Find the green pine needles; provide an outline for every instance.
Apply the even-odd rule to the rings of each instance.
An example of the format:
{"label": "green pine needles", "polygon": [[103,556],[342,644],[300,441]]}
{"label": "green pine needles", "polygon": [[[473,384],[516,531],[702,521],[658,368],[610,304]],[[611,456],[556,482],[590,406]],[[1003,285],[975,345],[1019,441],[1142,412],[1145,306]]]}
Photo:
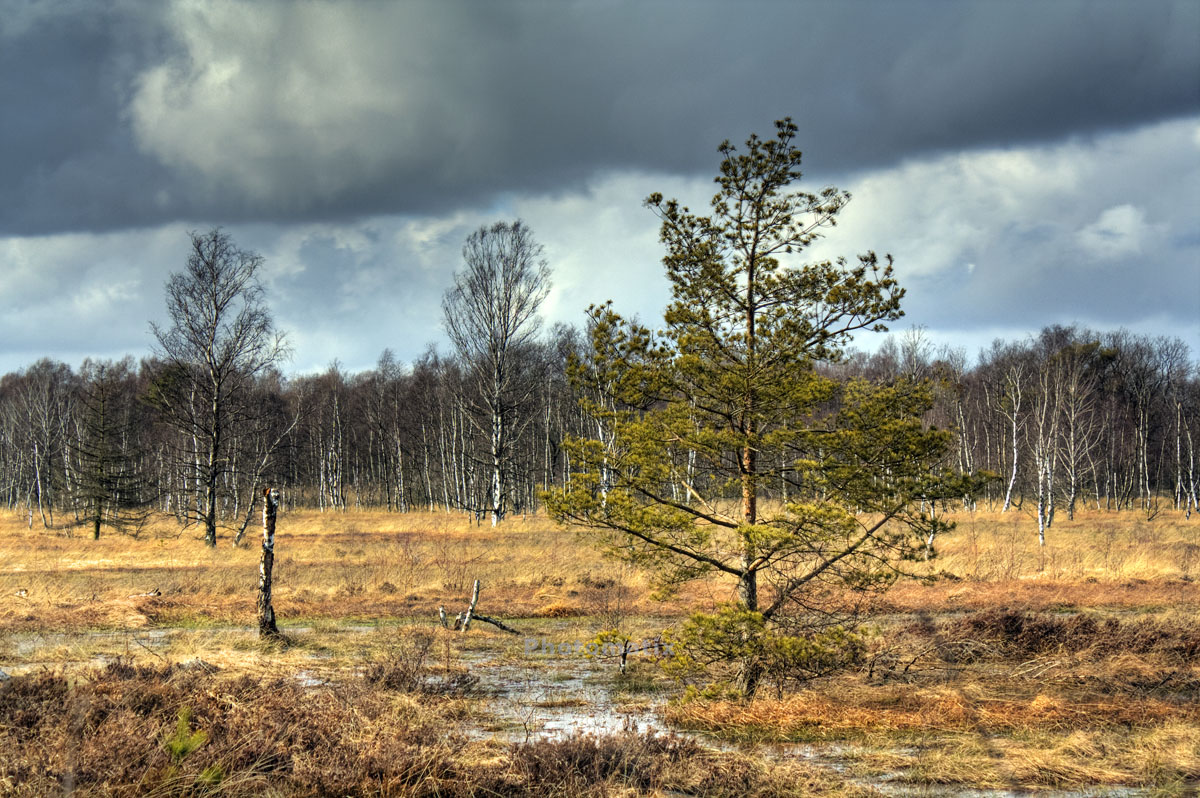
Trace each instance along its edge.
{"label": "green pine needles", "polygon": [[730,608],[694,619],[679,641],[679,656],[703,664],[744,694],[753,694],[771,667],[826,673],[825,663],[851,661],[859,639],[842,632],[855,596],[887,587],[898,576],[903,560],[927,555],[929,535],[946,528],[926,511],[934,502],[974,491],[974,478],[954,474],[944,464],[951,436],[922,422],[931,404],[930,385],[902,380],[884,385],[835,379],[824,366],[837,361],[853,332],[883,329],[903,314],[891,259],[868,252],[852,264],[846,261],[802,262],[801,253],[835,222],[850,195],[832,187],[813,195],[792,189],[801,176],[795,124],[785,118],[773,139],[748,138],[744,153],[725,142],[710,215],[702,216],[656,193],[645,203],[659,217],[673,299],[657,332],[625,320],[608,304],[590,308],[590,351],[573,361],[570,373],[598,435],[567,443],[577,469],[566,486],[543,497],[554,518],[591,528],[613,553],[653,569],[665,591],[703,575],[722,574],[731,580]]}

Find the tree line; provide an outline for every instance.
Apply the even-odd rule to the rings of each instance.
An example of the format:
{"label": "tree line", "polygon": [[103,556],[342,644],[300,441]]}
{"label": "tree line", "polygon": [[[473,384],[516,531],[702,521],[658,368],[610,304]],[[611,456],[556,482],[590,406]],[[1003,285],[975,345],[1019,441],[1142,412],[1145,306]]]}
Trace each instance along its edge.
{"label": "tree line", "polygon": [[906,377],[933,381],[936,401],[926,420],[955,433],[954,466],[961,474],[985,469],[999,477],[986,486],[979,500],[996,509],[1031,507],[1042,533],[1060,509],[1070,517],[1081,504],[1103,510],[1140,509],[1152,515],[1170,508],[1190,515],[1197,507],[1195,440],[1200,420],[1200,371],[1185,342],[1178,338],[1135,334],[1123,329],[1099,332],[1084,327],[1054,325],[1019,341],[996,340],[970,364],[963,349],[933,348],[920,328],[889,338],[875,355],[855,354],[834,369],[883,381]]}
{"label": "tree line", "polygon": [[[281,487],[284,506],[466,512],[498,524],[509,513],[532,512],[546,490],[565,487],[585,464],[569,442],[591,440],[607,452],[617,445],[611,416],[622,402],[641,403],[641,413],[659,401],[651,390],[630,401],[617,387],[641,366],[599,350],[631,344],[613,339],[611,311],[595,307],[582,328],[560,325],[542,331],[537,313],[552,275],[532,232],[520,221],[479,228],[464,244],[464,261],[442,303],[451,352],[430,348],[413,363],[401,363],[385,348],[374,369],[350,374],[335,362],[322,374],[286,376],[287,340],[276,329],[257,272],[263,261],[218,229],[193,235],[186,265],[165,285],[169,325],[153,326],[155,351],[143,360],[85,361],[78,370],[47,358],[0,378],[0,501],[33,524],[136,530],[153,509],[203,527],[210,546],[222,528],[240,542],[264,484]],[[1195,441],[1200,435],[1200,370],[1180,339],[1054,325],[1023,341],[996,341],[972,362],[963,349],[935,348],[919,327],[888,337],[874,353],[832,346],[830,328],[797,326],[784,313],[774,354],[804,351],[804,365],[778,361],[778,388],[800,391],[804,368],[842,386],[858,381],[881,387],[920,383],[931,392],[921,423],[952,435],[938,465],[960,475],[991,474],[993,479],[961,501],[968,506],[1031,511],[1043,541],[1058,512],[1072,516],[1080,506],[1188,514],[1197,508]],[[721,362],[720,320],[703,315],[711,299],[710,251],[696,245],[704,222],[658,197],[650,198],[675,251],[665,259],[679,298],[667,311],[666,329],[712,338],[683,391],[691,408],[677,423],[697,425],[706,399],[737,366]],[[749,488],[694,450],[662,483],[671,500],[687,504],[700,494],[753,504],[801,499],[817,488],[795,477],[794,451],[755,442],[757,422],[732,421],[744,439],[719,455],[745,459],[743,471],[770,473]],[[787,305],[769,293],[806,292],[825,279],[827,291],[872,290],[874,308],[845,322],[862,329],[898,317],[900,295],[887,266],[863,262],[861,275],[843,264],[763,276],[760,326]],[[827,193],[772,212],[786,219],[803,211],[832,218],[845,198]],[[834,414],[845,397],[821,387],[828,395],[805,398],[806,413]],[[798,250],[819,233],[799,226],[779,239]],[[762,397],[786,414],[800,399]],[[650,342],[654,331],[630,328],[621,334]]]}
{"label": "tree line", "polygon": [[[468,362],[433,348],[408,365],[385,349],[374,369],[350,374],[335,363],[320,375],[285,376],[276,365],[253,374],[237,373],[237,403],[224,406],[230,417],[217,453],[206,450],[203,436],[214,424],[189,417],[208,396],[174,375],[167,358],[85,361],[78,370],[47,358],[0,378],[0,502],[47,526],[85,524],[135,529],[147,507],[175,515],[183,523],[215,522],[239,535],[265,482],[282,487],[285,505],[336,510],[369,506],[393,511],[440,510],[486,515],[534,511],[541,491],[567,483],[573,470],[566,438],[605,438],[604,426],[579,403],[584,391],[568,379],[569,362],[587,360],[588,341],[579,329],[560,325],[510,351],[508,367],[521,383],[509,407],[480,374],[480,361]],[[821,368],[840,381],[862,378],[884,385],[904,378],[931,380],[934,404],[924,415],[928,424],[954,432],[952,465],[960,474],[984,470],[998,476],[973,500],[993,509],[1031,508],[1043,533],[1059,511],[1070,516],[1080,507],[1190,513],[1197,508],[1196,441],[1200,436],[1200,373],[1180,339],[1054,326],[1026,340],[993,342],[972,364],[962,350],[935,349],[919,328],[887,338],[875,353],[855,351]],[[782,479],[761,488],[765,500],[785,500],[796,492]],[[508,439],[494,440],[493,410],[508,417]],[[496,479],[497,462],[506,470],[502,485]]]}

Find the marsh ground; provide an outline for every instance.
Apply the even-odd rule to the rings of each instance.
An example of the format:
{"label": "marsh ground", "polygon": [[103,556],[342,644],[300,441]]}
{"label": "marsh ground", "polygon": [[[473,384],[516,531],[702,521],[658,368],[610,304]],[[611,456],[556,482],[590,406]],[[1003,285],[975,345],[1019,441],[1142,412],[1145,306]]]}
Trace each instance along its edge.
{"label": "marsh ground", "polygon": [[[327,513],[300,511],[280,515],[274,602],[289,643],[264,645],[253,632],[258,546],[205,548],[199,532],[161,519],[133,537],[110,535],[93,542],[84,530],[30,528],[15,516],[0,518],[0,668],[14,677],[0,687],[0,791],[16,794],[372,794],[391,795],[760,794],[966,794],[964,790],[1072,790],[1083,796],[1114,788],[1138,794],[1194,794],[1200,775],[1200,527],[1200,520],[1093,511],[1057,521],[1042,551],[1024,514],[961,513],[937,560],[914,566],[936,580],[901,582],[869,609],[869,650],[861,669],[781,692],[768,690],[753,702],[683,700],[647,654],[635,656],[627,673],[572,649],[616,623],[636,639],[651,639],[689,613],[732,598],[730,584],[701,583],[666,602],[653,600],[646,575],[601,557],[584,537],[535,517],[513,519],[494,531],[445,514]],[[463,609],[474,578],[484,583],[479,611],[503,618],[522,632],[517,637],[480,623],[464,635],[439,629],[436,608]]]}

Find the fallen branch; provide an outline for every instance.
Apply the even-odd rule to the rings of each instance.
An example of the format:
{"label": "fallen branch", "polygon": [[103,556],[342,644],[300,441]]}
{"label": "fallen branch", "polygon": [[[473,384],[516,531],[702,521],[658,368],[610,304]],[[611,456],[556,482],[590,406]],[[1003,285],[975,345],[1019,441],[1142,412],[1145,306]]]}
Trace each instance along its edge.
{"label": "fallen branch", "polygon": [[522,633],[511,627],[496,619],[484,615],[474,614],[473,619],[491,624],[510,634],[519,635]]}

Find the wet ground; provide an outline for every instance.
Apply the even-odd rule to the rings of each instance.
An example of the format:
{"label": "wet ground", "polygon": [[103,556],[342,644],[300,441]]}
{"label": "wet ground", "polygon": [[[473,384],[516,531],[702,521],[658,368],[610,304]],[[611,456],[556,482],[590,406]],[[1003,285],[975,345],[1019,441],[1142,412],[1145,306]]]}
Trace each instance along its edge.
{"label": "wet ground", "polygon": [[[505,638],[499,643],[454,652],[452,667],[465,668],[478,679],[471,691],[487,709],[477,715],[472,731],[476,736],[516,742],[566,738],[576,734],[603,735],[626,732],[687,735],[713,747],[731,748],[736,746],[706,736],[670,729],[659,713],[668,696],[660,682],[637,674],[651,670],[634,655],[629,675],[622,676],[615,661],[572,652],[561,654],[539,648],[531,650],[528,638]],[[64,633],[23,633],[0,637],[0,672],[16,675],[42,669],[99,667],[120,658],[154,658],[182,662],[195,658],[175,656],[178,651],[203,651],[206,640],[237,648],[253,644],[256,630],[240,627],[198,629],[155,628],[132,631]],[[865,778],[854,775],[854,761],[867,751],[849,745],[759,744],[750,747],[756,754],[777,760],[799,760],[832,770],[851,781],[867,785],[895,798],[1016,798],[1024,796],[1043,798],[1132,798],[1151,794],[1150,790],[1113,788],[1062,791],[983,790],[949,786],[911,784],[903,771]],[[331,627],[291,626],[284,631],[302,646],[309,635],[324,640],[382,632],[376,625],[341,624]],[[312,665],[295,673],[304,685],[316,687],[338,679],[338,671],[327,666],[330,654],[317,645],[309,653]],[[892,753],[915,757],[920,753],[898,750]]]}
{"label": "wet ground", "polygon": [[[480,679],[480,688],[491,702],[495,724],[480,727],[477,733],[517,741],[536,739],[561,739],[577,733],[602,735],[627,731],[688,736],[716,748],[749,750],[777,761],[796,760],[833,770],[850,781],[874,788],[884,795],[905,798],[1129,798],[1152,795],[1150,790],[1100,787],[1083,790],[1003,790],[973,789],[950,785],[920,785],[907,782],[904,770],[866,779],[852,774],[852,762],[866,750],[847,745],[765,744],[737,746],[703,735],[671,729],[662,721],[659,711],[667,698],[655,692],[630,695],[614,675],[615,666],[594,660],[558,658],[532,666],[481,657],[471,664],[471,669]],[[892,752],[918,757],[917,750]]]}
{"label": "wet ground", "polygon": [[489,705],[494,721],[481,726],[479,733],[519,741],[539,739],[561,739],[576,734],[603,735],[624,732],[668,732],[657,713],[665,699],[656,694],[630,695],[621,691],[617,666],[586,658],[558,659],[550,661],[499,659],[482,656],[470,662],[470,671],[479,678],[478,689]]}

